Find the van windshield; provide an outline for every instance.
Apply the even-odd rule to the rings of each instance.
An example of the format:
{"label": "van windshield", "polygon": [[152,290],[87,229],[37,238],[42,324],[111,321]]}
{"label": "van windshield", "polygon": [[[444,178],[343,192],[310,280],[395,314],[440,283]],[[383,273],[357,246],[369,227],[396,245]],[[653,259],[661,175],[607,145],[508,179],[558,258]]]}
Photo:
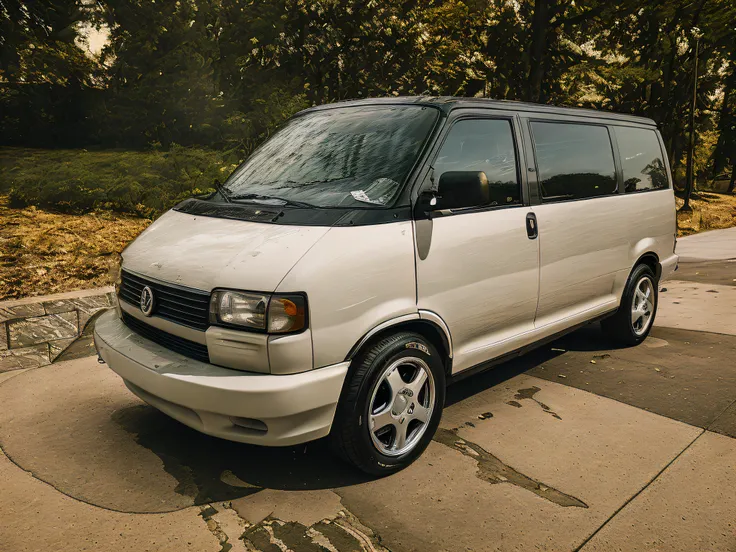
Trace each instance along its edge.
{"label": "van windshield", "polygon": [[401,189],[438,117],[438,110],[424,106],[402,105],[333,108],[311,112],[294,118],[252,154],[228,179],[221,188],[231,201],[250,201],[312,207],[375,208],[390,207]]}

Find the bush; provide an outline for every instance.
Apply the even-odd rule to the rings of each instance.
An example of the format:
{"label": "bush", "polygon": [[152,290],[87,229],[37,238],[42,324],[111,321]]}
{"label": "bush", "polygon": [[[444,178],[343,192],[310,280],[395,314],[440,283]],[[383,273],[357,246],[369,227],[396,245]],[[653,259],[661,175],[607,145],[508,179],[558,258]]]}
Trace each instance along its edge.
{"label": "bush", "polygon": [[0,148],[0,193],[8,194],[12,207],[34,206],[66,213],[83,213],[98,209],[106,209],[151,218],[166,210],[184,198],[211,190],[215,177],[223,181],[237,165],[237,160],[218,152],[201,149],[175,146],[168,152],[157,151],[139,152],[129,151],[45,150],[10,148]]}

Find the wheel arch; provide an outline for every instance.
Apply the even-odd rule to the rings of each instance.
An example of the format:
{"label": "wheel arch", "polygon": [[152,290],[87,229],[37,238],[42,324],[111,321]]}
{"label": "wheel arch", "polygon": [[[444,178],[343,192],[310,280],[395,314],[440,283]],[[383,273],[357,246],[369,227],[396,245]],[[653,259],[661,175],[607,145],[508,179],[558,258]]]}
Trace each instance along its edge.
{"label": "wheel arch", "polygon": [[344,360],[350,361],[371,345],[389,335],[402,331],[409,331],[417,333],[429,341],[438,351],[442,357],[442,361],[445,368],[446,375],[450,375],[452,370],[452,343],[448,328],[442,319],[430,311],[419,311],[418,315],[411,318],[402,317],[388,321],[378,325],[368,332],[354,344]]}
{"label": "wheel arch", "polygon": [[639,256],[638,260],[634,264],[631,270],[633,271],[635,268],[641,264],[645,264],[651,268],[655,275],[658,282],[662,272],[662,267],[659,258],[657,254],[651,251],[647,251]]}

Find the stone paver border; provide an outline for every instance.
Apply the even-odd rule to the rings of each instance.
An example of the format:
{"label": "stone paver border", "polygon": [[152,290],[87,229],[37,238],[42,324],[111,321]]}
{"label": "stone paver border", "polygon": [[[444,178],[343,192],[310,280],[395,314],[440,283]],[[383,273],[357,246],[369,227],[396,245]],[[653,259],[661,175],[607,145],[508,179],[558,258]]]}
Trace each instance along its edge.
{"label": "stone paver border", "polygon": [[70,345],[80,336],[89,320],[98,312],[114,305],[114,287],[104,287],[0,302],[0,372],[43,366],[51,363]]}

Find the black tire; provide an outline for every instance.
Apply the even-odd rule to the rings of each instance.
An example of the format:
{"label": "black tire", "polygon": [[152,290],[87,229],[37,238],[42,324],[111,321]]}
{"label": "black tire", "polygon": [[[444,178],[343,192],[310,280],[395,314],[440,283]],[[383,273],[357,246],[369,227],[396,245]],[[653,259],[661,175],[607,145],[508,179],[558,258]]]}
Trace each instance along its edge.
{"label": "black tire", "polygon": [[[649,265],[639,264],[633,270],[627,282],[622,298],[620,306],[615,315],[603,320],[601,323],[604,333],[622,345],[634,346],[640,344],[649,334],[653,325],[658,305],[658,280]],[[632,309],[637,286],[645,278],[650,281],[653,295],[653,307],[651,311],[651,318],[643,332],[637,331],[632,320]]]}
{"label": "black tire", "polygon": [[[384,338],[369,347],[353,360],[343,388],[330,435],[330,444],[338,455],[364,472],[374,475],[387,475],[403,469],[419,457],[426,448],[434,435],[440,420],[445,399],[445,378],[443,362],[434,346],[418,333],[402,332]],[[388,456],[382,453],[373,442],[369,427],[369,411],[374,388],[380,384],[379,379],[386,368],[400,358],[421,358],[429,369],[434,381],[434,402],[432,411],[423,433],[411,450],[397,456]]]}

